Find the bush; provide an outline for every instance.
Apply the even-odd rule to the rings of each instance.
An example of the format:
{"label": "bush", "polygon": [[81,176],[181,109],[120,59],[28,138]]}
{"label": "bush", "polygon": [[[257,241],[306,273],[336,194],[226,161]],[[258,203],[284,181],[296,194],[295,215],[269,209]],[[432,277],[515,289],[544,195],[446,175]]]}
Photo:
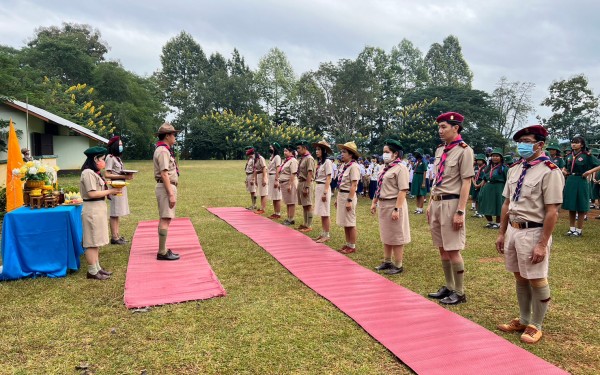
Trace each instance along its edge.
{"label": "bush", "polygon": [[6,189],[7,188],[4,187],[0,188],[0,216],[3,216],[6,212],[6,205],[7,201],[6,196]]}

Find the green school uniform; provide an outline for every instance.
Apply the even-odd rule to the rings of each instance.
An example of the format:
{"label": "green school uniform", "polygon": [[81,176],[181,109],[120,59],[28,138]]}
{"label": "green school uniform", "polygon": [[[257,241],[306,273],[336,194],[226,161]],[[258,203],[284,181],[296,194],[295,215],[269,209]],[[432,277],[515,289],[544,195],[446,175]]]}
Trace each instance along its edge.
{"label": "green school uniform", "polygon": [[551,158],[552,162],[558,166],[561,169],[565,167],[565,162],[563,158],[559,156],[555,157],[557,158]]}
{"label": "green school uniform", "polygon": [[421,160],[416,163],[411,186],[410,194],[414,196],[427,196],[427,188],[425,183],[425,174],[427,171],[427,165]]}
{"label": "green school uniform", "polygon": [[481,189],[478,197],[479,207],[478,212],[484,215],[495,216],[500,216],[504,199],[502,195],[506,181],[508,168],[504,165],[491,166],[491,164],[485,169],[483,178],[487,182]]}
{"label": "green school uniform", "polygon": [[569,174],[566,181],[562,208],[570,211],[587,212],[590,208],[590,190],[588,180],[582,176],[583,173],[599,165],[600,161],[587,152],[583,152],[576,155],[568,155],[565,168]]}

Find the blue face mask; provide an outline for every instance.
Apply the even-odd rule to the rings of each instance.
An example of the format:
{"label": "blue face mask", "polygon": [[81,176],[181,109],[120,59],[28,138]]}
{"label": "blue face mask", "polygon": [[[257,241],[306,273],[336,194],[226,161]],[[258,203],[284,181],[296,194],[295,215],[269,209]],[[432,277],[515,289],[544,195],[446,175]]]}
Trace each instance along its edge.
{"label": "blue face mask", "polygon": [[122,153],[123,151],[123,146],[121,145],[119,145],[119,153]]}
{"label": "blue face mask", "polygon": [[520,156],[526,159],[527,159],[534,155],[534,144],[528,143],[523,143],[519,142],[517,145],[517,150]]}

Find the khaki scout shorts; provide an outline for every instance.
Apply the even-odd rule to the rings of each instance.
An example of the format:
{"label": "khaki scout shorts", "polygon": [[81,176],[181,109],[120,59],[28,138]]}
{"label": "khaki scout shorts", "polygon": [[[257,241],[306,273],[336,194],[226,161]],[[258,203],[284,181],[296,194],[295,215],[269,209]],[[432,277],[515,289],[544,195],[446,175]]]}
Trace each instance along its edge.
{"label": "khaki scout shorts", "polygon": [[254,181],[253,178],[253,174],[247,174],[246,177],[246,188],[247,192],[252,193],[256,193],[256,183],[250,184]]}
{"label": "khaki scout shorts", "polygon": [[[314,187],[309,185],[306,181],[299,181],[298,184],[297,190],[298,200],[298,204],[302,206],[311,206],[313,205],[314,197]],[[305,190],[305,186],[309,186],[308,192],[309,190],[309,192],[307,196],[304,195]]]}
{"label": "khaki scout shorts", "polygon": [[[155,192],[157,200],[159,213],[159,218],[175,218],[175,210],[176,206],[171,209],[169,206],[169,197],[163,183],[157,183],[155,188]],[[177,187],[171,184],[171,188],[172,188],[175,195],[175,199],[177,200]]]}
{"label": "khaki scout shorts", "polygon": [[466,229],[464,224],[459,230],[454,230],[453,225],[453,218],[458,208],[459,199],[449,199],[451,200],[433,201],[430,204],[430,227],[432,236],[433,244],[438,247],[442,247],[446,251],[464,250],[466,241]]}
{"label": "khaki scout shorts", "polygon": [[542,262],[532,265],[531,258],[534,248],[543,232],[543,228],[516,229],[509,225],[506,232],[504,249],[505,265],[508,272],[519,272],[522,277],[526,279],[530,279],[547,278],[548,274],[550,251],[552,241],[552,237],[549,238],[547,253]]}

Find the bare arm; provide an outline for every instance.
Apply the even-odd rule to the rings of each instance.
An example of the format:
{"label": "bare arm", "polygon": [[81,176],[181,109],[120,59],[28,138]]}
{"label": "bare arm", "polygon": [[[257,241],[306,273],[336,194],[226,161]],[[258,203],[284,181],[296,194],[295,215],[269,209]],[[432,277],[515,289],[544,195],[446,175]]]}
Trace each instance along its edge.
{"label": "bare arm", "polygon": [[508,224],[508,211],[510,200],[506,198],[502,206],[501,215],[501,221],[499,230],[496,242],[496,248],[499,253],[504,253],[505,234],[507,230]]}

